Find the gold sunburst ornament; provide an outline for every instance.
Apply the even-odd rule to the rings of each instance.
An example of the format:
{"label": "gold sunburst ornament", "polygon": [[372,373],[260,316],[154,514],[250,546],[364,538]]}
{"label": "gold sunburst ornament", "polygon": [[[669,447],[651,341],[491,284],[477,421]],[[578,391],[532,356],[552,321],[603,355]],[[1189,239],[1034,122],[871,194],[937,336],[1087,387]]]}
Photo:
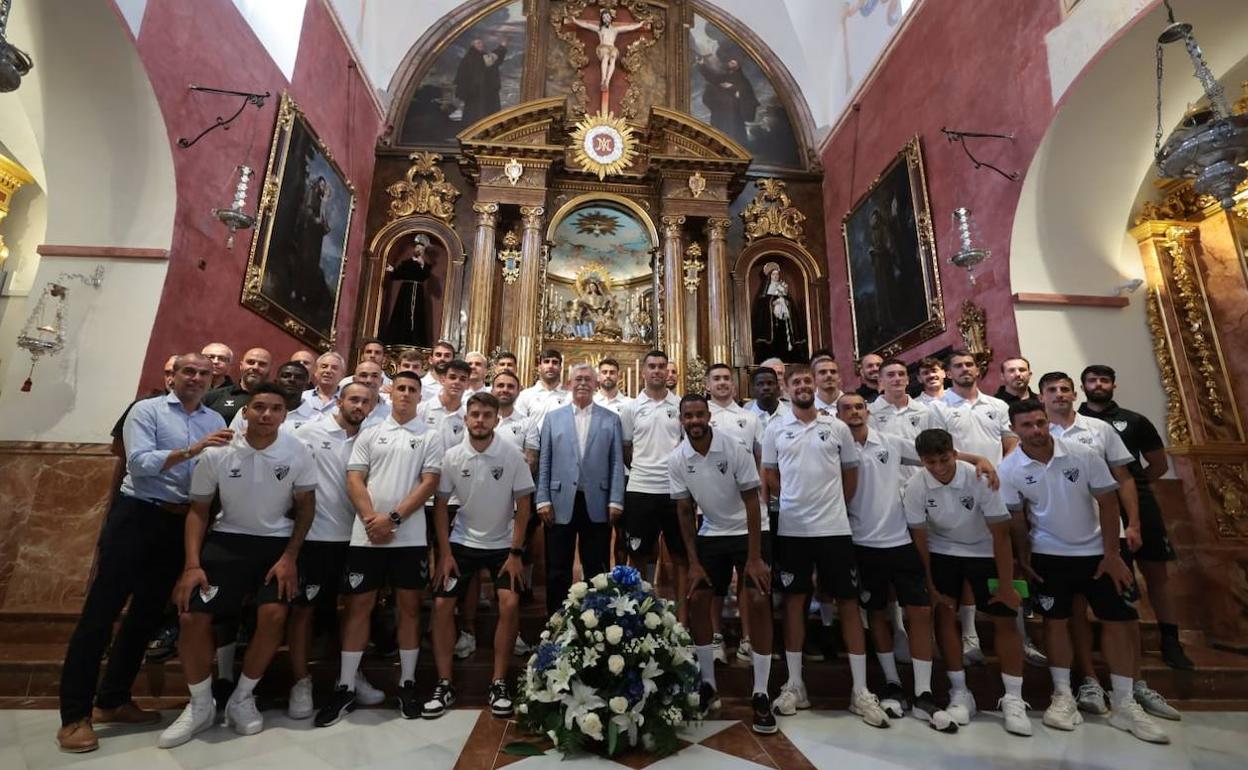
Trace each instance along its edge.
{"label": "gold sunburst ornament", "polygon": [[572,136],[574,157],[582,170],[597,175],[601,182],[607,175],[617,175],[633,164],[637,154],[637,142],[631,126],[622,118],[618,118],[612,113],[600,113],[593,115],[587,115],[576,126]]}

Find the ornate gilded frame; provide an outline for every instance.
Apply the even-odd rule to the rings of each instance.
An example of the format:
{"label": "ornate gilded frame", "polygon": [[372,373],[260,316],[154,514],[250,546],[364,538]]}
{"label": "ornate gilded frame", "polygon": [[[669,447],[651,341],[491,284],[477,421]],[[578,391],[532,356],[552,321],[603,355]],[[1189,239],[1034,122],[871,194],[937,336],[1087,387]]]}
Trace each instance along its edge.
{"label": "ornate gilded frame", "polygon": [[[317,350],[326,351],[333,349],[337,339],[337,323],[342,289],[348,262],[347,246],[357,199],[355,188],[295,102],[287,93],[282,94],[257,214],[258,218],[249,254],[240,300],[241,304],[280,327],[289,334]],[[296,130],[306,131],[312,142],[350,194],[342,246],[342,254],[329,325],[326,329],[313,328],[309,322],[264,293],[265,277],[269,268],[269,259],[278,202],[281,198],[293,135]]]}
{"label": "ornate gilded frame", "polygon": [[[937,254],[924,168],[920,137],[914,136],[893,158],[842,218],[841,230],[844,245],[847,275],[847,290],[851,314],[855,360],[867,353],[873,352],[886,357],[896,355],[944,332],[946,325]],[[873,350],[862,350],[858,313],[855,302],[853,272],[848,229],[849,222],[882,183],[902,163],[906,163],[910,194],[914,208],[920,267],[923,273],[924,299],[927,311],[925,320],[882,344]]]}

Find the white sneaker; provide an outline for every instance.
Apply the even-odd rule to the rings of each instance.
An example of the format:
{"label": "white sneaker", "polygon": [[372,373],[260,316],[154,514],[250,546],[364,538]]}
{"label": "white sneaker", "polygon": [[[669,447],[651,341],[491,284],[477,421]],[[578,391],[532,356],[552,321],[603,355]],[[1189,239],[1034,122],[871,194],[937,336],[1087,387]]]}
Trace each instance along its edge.
{"label": "white sneaker", "polygon": [[968,690],[950,692],[949,706],[945,709],[958,725],[967,725],[976,714],[977,709],[973,694]]}
{"label": "white sneaker", "polygon": [[1104,715],[1110,713],[1106,703],[1106,693],[1098,680],[1092,677],[1086,677],[1078,689],[1077,698],[1077,705],[1080,711],[1096,715]]}
{"label": "white sneaker", "polygon": [[736,651],[736,658],[744,662],[752,662],[752,645],[751,640],[747,637],[742,637]]}
{"label": "white sneaker", "polygon": [[773,703],[773,710],[778,714],[784,716],[793,716],[797,710],[811,708],[804,683],[788,681],[782,686],[781,691]]}
{"label": "white sneaker", "polygon": [[963,661],[964,667],[986,664],[985,657],[982,650],[978,636],[962,636],[963,654]]}
{"label": "white sneaker", "polygon": [[1170,738],[1151,717],[1146,714],[1142,706],[1133,699],[1129,699],[1114,707],[1108,721],[1111,726],[1130,733],[1141,740],[1152,743],[1161,744],[1170,744]]}
{"label": "white sneaker", "polygon": [[1040,668],[1046,668],[1050,665],[1047,656],[1035,646],[1031,639],[1024,635],[1023,640],[1024,661],[1029,665]]}
{"label": "white sneaker", "polygon": [[1072,731],[1084,721],[1073,695],[1054,692],[1051,701],[1043,716],[1043,724],[1049,727],[1065,731]]}
{"label": "white sneaker", "polygon": [[469,633],[465,631],[461,631],[454,647],[453,656],[457,659],[465,659],[470,657],[476,652],[476,644],[475,635]]}
{"label": "white sneaker", "polygon": [[894,631],[893,649],[895,660],[899,663],[907,664],[912,662],[910,649],[908,635],[904,627],[897,626]]}
{"label": "white sneaker", "polygon": [[717,633],[713,635],[712,645],[713,651],[713,658],[714,662],[726,665],[727,661],[724,649],[724,640],[722,634]]}
{"label": "white sneaker", "polygon": [[1161,694],[1150,688],[1144,680],[1135,680],[1133,694],[1134,699],[1146,712],[1152,716],[1174,721],[1181,721],[1181,714]]}
{"label": "white sneaker", "polygon": [[255,702],[254,693],[241,698],[231,697],[225,708],[225,724],[231,727],[238,735],[252,735],[257,734],[263,730],[264,723],[263,718]]}
{"label": "white sneaker", "polygon": [[215,701],[209,700],[204,705],[197,709],[193,699],[175,720],[158,737],[157,748],[168,749],[185,744],[195,735],[207,729],[213,725],[216,712]]}
{"label": "white sneaker", "polygon": [[287,710],[287,715],[292,719],[306,719],[314,714],[312,681],[310,676],[306,676],[295,683],[290,692]]}
{"label": "white sneaker", "polygon": [[384,702],[386,698],[385,693],[371,684],[367,679],[363,673],[357,671],[355,682],[355,690],[356,700],[359,705],[372,706],[378,705]]}
{"label": "white sneaker", "polygon": [[861,717],[864,723],[877,728],[886,728],[891,726],[887,715],[883,709],[877,696],[873,693],[866,689],[854,691],[851,695],[851,701],[849,707],[849,711]]}
{"label": "white sneaker", "polygon": [[1008,694],[998,701],[998,709],[1003,713],[1005,730],[1012,734],[1023,736],[1032,736],[1032,725],[1027,714],[1028,704],[1019,697]]}

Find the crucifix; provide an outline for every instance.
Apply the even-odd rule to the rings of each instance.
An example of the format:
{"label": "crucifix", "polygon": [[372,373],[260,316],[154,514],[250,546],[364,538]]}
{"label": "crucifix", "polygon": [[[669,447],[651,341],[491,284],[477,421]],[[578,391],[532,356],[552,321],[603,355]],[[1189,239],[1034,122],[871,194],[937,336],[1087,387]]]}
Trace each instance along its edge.
{"label": "crucifix", "polygon": [[620,53],[616,44],[617,38],[621,34],[651,27],[651,23],[647,21],[631,23],[615,23],[615,11],[607,8],[601,8],[598,24],[578,18],[567,18],[567,22],[597,35],[598,41],[596,52],[600,65],[601,111],[605,114],[609,109],[609,86],[614,74]]}

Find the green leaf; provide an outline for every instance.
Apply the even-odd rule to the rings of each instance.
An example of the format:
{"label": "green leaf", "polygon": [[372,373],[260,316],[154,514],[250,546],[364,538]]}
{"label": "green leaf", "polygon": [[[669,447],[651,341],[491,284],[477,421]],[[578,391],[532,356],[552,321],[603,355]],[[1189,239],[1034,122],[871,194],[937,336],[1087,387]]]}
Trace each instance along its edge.
{"label": "green leaf", "polygon": [[502,752],[510,755],[527,757],[532,756],[542,756],[546,753],[536,746],[530,743],[522,741],[513,741],[502,748]]}
{"label": "green leaf", "polygon": [[618,724],[612,720],[609,724],[608,737],[608,756],[612,756],[616,753],[620,729]]}

